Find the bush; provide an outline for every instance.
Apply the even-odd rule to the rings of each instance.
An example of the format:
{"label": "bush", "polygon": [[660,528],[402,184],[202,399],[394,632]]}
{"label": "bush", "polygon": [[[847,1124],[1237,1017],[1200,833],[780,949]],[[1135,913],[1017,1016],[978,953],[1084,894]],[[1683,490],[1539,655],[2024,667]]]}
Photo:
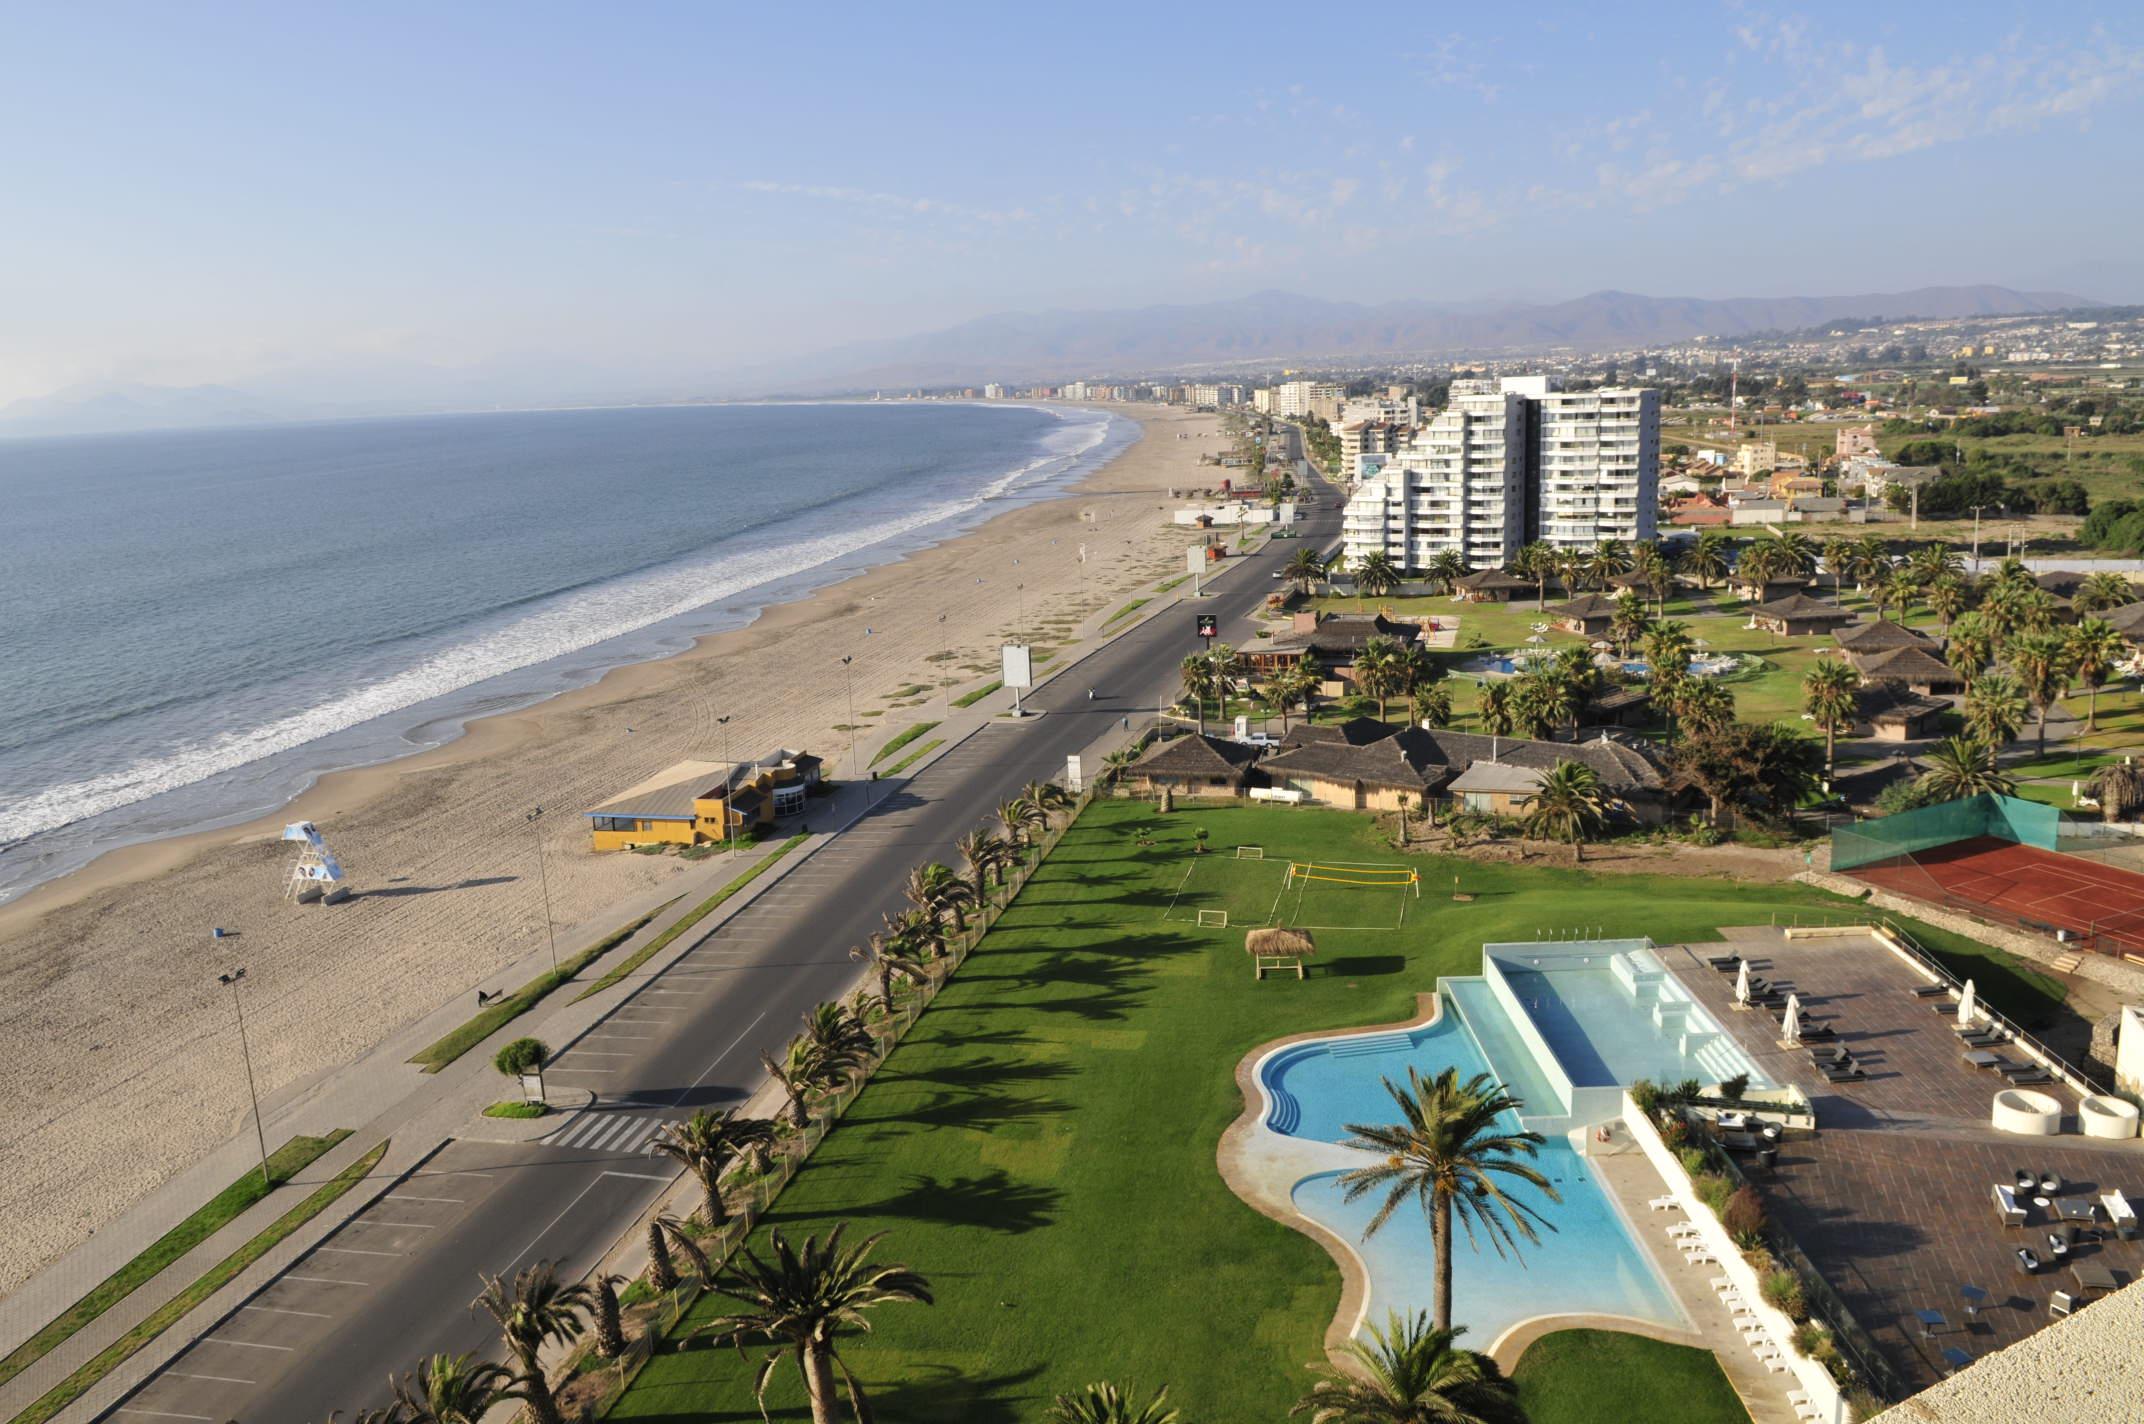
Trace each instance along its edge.
{"label": "bush", "polygon": [[1677,1152],[1678,1161],[1695,1182],[1705,1174],[1707,1165],[1706,1155],[1702,1148],[1688,1145]]}
{"label": "bush", "polygon": [[1681,1148],[1688,1136],[1688,1128],[1685,1121],[1678,1115],[1667,1118],[1660,1126],[1659,1130],[1663,1141],[1671,1150]]}
{"label": "bush", "polygon": [[1649,1079],[1641,1079],[1630,1085],[1629,1094],[1633,1102],[1640,1112],[1651,1117],[1659,1097],[1658,1090]]}
{"label": "bush", "polygon": [[548,1058],[548,1047],[537,1038],[523,1037],[511,1041],[501,1047],[494,1056],[494,1065],[497,1071],[506,1077],[518,1077],[524,1074],[539,1071]]}
{"label": "bush", "polygon": [[1797,1322],[1806,1320],[1808,1311],[1800,1280],[1790,1271],[1774,1270],[1764,1276],[1762,1286],[1766,1301]]}
{"label": "bush", "polygon": [[1723,1081],[1719,1086],[1719,1095],[1728,1102],[1739,1103],[1743,1098],[1749,1086],[1750,1076],[1748,1072],[1743,1072]]}
{"label": "bush", "polygon": [[1738,1245],[1747,1246],[1761,1240],[1766,1217],[1761,1200],[1752,1187],[1746,1185],[1732,1193],[1721,1213],[1722,1224]]}

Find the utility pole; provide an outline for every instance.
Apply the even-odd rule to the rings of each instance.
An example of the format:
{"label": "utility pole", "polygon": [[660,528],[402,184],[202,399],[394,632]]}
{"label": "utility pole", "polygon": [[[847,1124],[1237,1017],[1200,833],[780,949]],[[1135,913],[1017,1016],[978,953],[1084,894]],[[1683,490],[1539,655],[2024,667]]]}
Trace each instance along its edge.
{"label": "utility pole", "polygon": [[218,976],[218,982],[232,989],[233,1000],[256,1132],[264,1189],[272,1189],[273,1183],[270,1171],[256,1083],[250,1057],[250,1049],[243,1018],[242,1002],[238,992],[238,985],[245,977],[246,970],[242,967]]}
{"label": "utility pole", "polygon": [[736,815],[734,811],[733,798],[736,787],[736,770],[732,752],[732,740],[728,727],[734,714],[721,716],[716,719],[719,727],[723,727],[725,760],[725,785],[723,801],[725,828],[729,852],[734,858]]}
{"label": "utility pole", "polygon": [[554,974],[558,971],[559,965],[556,951],[555,922],[548,893],[547,865],[542,845],[539,821],[544,812],[540,804],[524,817],[531,831],[537,854],[552,967]]}
{"label": "utility pole", "polygon": [[1974,526],[1972,556],[1973,563],[1972,572],[1977,577],[1980,571],[1980,558],[1979,553],[1981,516],[1983,509],[1988,506],[1976,505],[1971,507],[1974,517]]}
{"label": "utility pole", "polygon": [[[940,671],[941,691],[945,715],[950,716],[950,681],[948,669],[951,660],[949,655],[939,663]],[[946,644],[944,629],[948,614],[942,613],[938,616],[940,651],[950,654],[951,650]]]}

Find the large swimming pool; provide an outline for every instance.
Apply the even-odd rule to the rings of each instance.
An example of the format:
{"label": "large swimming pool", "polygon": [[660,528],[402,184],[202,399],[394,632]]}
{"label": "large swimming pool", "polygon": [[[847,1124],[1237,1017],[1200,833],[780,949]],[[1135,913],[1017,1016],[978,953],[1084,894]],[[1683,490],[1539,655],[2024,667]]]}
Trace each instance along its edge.
{"label": "large swimming pool", "polygon": [[[1470,1345],[1484,1350],[1515,1323],[1544,1314],[1598,1313],[1674,1326],[1685,1323],[1681,1311],[1576,1143],[1620,1112],[1621,1090],[1642,1077],[1669,1084],[1694,1077],[1709,1085],[1746,1072],[1755,1088],[1774,1086],[1679,982],[1645,940],[1485,945],[1481,976],[1443,978],[1437,1019],[1419,1028],[1313,1039],[1274,1050],[1259,1065],[1267,1132],[1307,1143],[1346,1144],[1356,1124],[1387,1124],[1399,1119],[1384,1081],[1404,1087],[1410,1067],[1431,1076],[1450,1066],[1463,1078],[1489,1072],[1518,1100],[1517,1121],[1547,1139],[1534,1162],[1562,1196],[1552,1204],[1516,1182],[1509,1189],[1553,1224],[1539,1243],[1500,1257],[1488,1242],[1455,1241],[1453,1318],[1471,1327]],[[1427,1309],[1432,1299],[1433,1255],[1429,1224],[1420,1209],[1404,1205],[1374,1238],[1362,1235],[1379,1202],[1375,1195],[1347,1204],[1337,1181],[1354,1153],[1296,1149],[1292,1203],[1302,1214],[1349,1243],[1370,1279],[1364,1319],[1382,1322],[1387,1310]]]}

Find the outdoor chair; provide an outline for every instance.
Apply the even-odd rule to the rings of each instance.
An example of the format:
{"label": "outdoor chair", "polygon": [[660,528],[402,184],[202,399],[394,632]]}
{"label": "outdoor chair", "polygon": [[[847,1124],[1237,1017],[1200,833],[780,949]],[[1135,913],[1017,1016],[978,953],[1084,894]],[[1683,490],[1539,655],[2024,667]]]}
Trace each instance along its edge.
{"label": "outdoor chair", "polygon": [[1946,1366],[1946,1374],[1951,1374],[1970,1365],[1974,1361],[1969,1353],[1955,1346],[1943,1348],[1941,1354]]}
{"label": "outdoor chair", "polygon": [[2060,1195],[2063,1184],[2060,1174],[2048,1172],[2041,1175],[2038,1185],[2042,1193],[2051,1197]]}
{"label": "outdoor chair", "polygon": [[1948,994],[1947,986],[1939,984],[1927,984],[1913,988],[1911,992],[1915,998],[1928,999]]}
{"label": "outdoor chair", "polygon": [[1839,1045],[1830,1045],[1811,1049],[1810,1052],[1813,1059],[1820,1061],[1834,1062],[1843,1061],[1851,1056],[1849,1050]]}
{"label": "outdoor chair", "polygon": [[[2028,1214],[2017,1199],[2016,1193],[2012,1188],[1997,1182],[1993,1188],[1994,1201],[2000,1222],[2005,1226],[2023,1226]],[[2030,1190],[2028,1185],[2020,1190]]]}
{"label": "outdoor chair", "polygon": [[1724,973],[1734,973],[1739,969],[1741,962],[1740,955],[1730,954],[1729,955],[1709,957],[1706,962],[1718,971]]}
{"label": "outdoor chair", "polygon": [[1866,1075],[1860,1067],[1848,1063],[1843,1065],[1828,1067],[1824,1070],[1824,1075],[1829,1082],[1839,1083],[1862,1081]]}
{"label": "outdoor chair", "polygon": [[1800,1036],[1805,1042],[1827,1042],[1835,1038],[1836,1034],[1834,1028],[1828,1024],[1805,1025],[1800,1030]]}
{"label": "outdoor chair", "polygon": [[2055,1233],[2049,1233],[2046,1238],[2049,1251],[2052,1258],[2058,1262],[2066,1257],[2070,1245],[2063,1235]]}
{"label": "outdoor chair", "polygon": [[2022,1169],[2016,1169],[2015,1174],[2015,1187],[2017,1191],[2027,1193],[2031,1192],[2037,1184],[2037,1177],[2035,1173]]}
{"label": "outdoor chair", "polygon": [[2041,1263],[2039,1259],[2029,1247],[2020,1247],[2014,1254],[2020,1274],[2029,1276],[2036,1273]]}

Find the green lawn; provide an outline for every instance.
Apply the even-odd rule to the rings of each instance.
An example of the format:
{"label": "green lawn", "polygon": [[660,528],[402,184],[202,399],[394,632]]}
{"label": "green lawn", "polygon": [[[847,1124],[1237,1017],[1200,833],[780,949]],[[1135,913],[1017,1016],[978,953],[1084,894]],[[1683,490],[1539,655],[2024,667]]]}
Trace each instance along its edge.
{"label": "green lawn", "polygon": [[[1259,843],[1271,860],[1397,861],[1364,816],[1317,809],[1197,806],[1162,817],[1142,802],[1102,801],[1091,808],[782,1198],[772,1222],[797,1236],[850,1220],[853,1232],[887,1231],[880,1256],[912,1265],[931,1281],[938,1303],[878,1310],[872,1335],[844,1340],[844,1352],[887,1420],[1035,1421],[1053,1393],[1103,1378],[1167,1385],[1191,1421],[1279,1420],[1304,1389],[1339,1295],[1339,1273],[1310,1239],[1254,1213],[1224,1186],[1214,1166],[1219,1134],[1243,1109],[1233,1072],[1245,1052],[1284,1033],[1404,1019],[1440,973],[1477,973],[1481,943],[1585,926],[1667,942],[1711,938],[1722,924],[1765,923],[1775,909],[1847,908],[1848,903],[1798,885],[1674,877],[1615,876],[1418,857],[1425,894],[1409,905],[1404,929],[1324,930],[1310,979],[1252,980],[1238,928],[1210,931],[1169,915],[1200,826],[1208,830],[1215,893],[1255,902],[1232,847]],[[749,1365],[732,1351],[660,1352],[613,1413],[629,1419],[755,1420]],[[803,1417],[793,1366],[783,1365],[769,1398],[778,1418]],[[1455,875],[1476,898],[1462,905],[1443,897]]]}
{"label": "green lawn", "polygon": [[1614,1331],[1571,1330],[1546,1335],[1526,1350],[1513,1374],[1531,1424],[1595,1424],[1609,1420],[1643,1421],[1647,1424],[1746,1424],[1748,1414],[1711,1352]]}

